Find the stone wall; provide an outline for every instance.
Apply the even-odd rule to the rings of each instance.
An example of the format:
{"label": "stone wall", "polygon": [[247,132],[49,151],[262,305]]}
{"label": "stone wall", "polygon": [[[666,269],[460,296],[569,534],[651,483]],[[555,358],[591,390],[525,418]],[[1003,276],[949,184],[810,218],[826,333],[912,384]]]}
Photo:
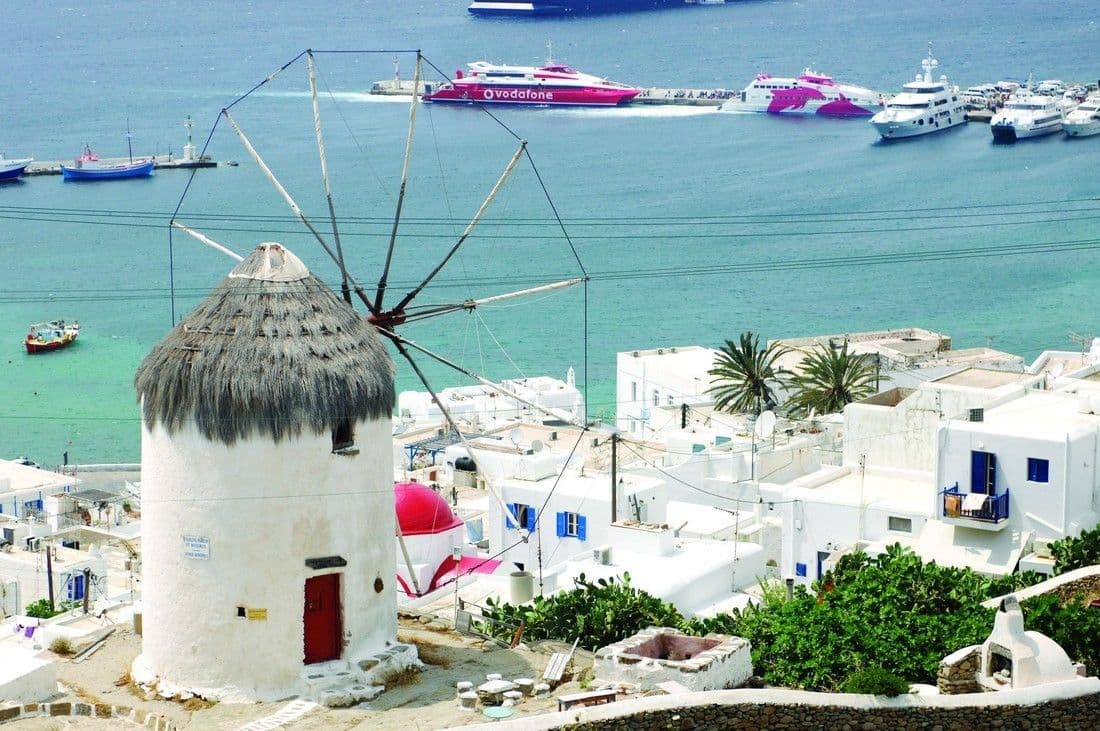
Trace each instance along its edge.
{"label": "stone wall", "polygon": [[38,717],[82,717],[120,720],[159,731],[177,731],[177,727],[167,718],[145,711],[108,704],[75,703],[66,701],[51,703],[30,703],[0,708],[0,726],[6,722]]}
{"label": "stone wall", "polygon": [[[1073,570],[1012,593],[1021,603],[1032,597],[1047,594],[1054,594],[1063,602],[1070,600],[1077,594],[1088,594],[1100,591],[1100,565],[1096,565]],[[1010,595],[1005,595],[982,602],[983,606],[991,608],[996,608],[1004,597]]]}
{"label": "stone wall", "polygon": [[941,694],[950,695],[982,692],[984,690],[976,680],[980,669],[981,652],[981,646],[974,645],[955,652],[945,658],[940,662],[937,673],[937,688]]}
{"label": "stone wall", "polygon": [[1002,729],[1058,729],[1062,731],[1093,731],[1100,716],[1100,679],[1091,678],[1016,690],[949,696],[907,694],[894,698],[862,695],[817,693],[776,689],[715,691],[648,697],[540,716],[523,716],[514,720],[464,727],[489,731],[549,731],[556,728],[571,731],[650,731],[718,729],[782,731],[808,729],[835,729],[843,731],[901,730],[954,731],[990,731]]}

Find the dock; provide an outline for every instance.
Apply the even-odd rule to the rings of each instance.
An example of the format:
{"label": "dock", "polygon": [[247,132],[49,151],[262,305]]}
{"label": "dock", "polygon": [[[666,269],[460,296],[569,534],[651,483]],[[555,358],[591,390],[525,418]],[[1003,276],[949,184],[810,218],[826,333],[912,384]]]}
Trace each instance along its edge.
{"label": "dock", "polygon": [[[188,159],[167,154],[165,155],[144,156],[139,159],[148,159],[152,157],[154,161],[154,169],[183,169],[212,168],[221,165],[236,166],[235,162],[220,163],[211,159],[207,156],[201,156]],[[61,164],[71,165],[72,160],[61,160],[59,161],[35,161],[29,164],[24,172],[24,176],[61,175]],[[99,163],[105,165],[124,164],[130,162],[129,158],[102,158]]]}

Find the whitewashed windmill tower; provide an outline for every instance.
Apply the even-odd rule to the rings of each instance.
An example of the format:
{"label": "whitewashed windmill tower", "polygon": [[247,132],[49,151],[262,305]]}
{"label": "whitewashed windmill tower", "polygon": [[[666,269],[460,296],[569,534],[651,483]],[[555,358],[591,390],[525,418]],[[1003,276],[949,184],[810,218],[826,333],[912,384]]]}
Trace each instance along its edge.
{"label": "whitewashed windmill tower", "polygon": [[352,671],[377,666],[371,656],[415,658],[415,651],[396,643],[394,504],[390,418],[394,401],[393,364],[375,329],[280,244],[261,244],[150,352],[135,375],[142,405],[143,575],[143,642],[133,678],[224,700],[257,700],[283,698],[299,690],[302,678],[329,660]]}

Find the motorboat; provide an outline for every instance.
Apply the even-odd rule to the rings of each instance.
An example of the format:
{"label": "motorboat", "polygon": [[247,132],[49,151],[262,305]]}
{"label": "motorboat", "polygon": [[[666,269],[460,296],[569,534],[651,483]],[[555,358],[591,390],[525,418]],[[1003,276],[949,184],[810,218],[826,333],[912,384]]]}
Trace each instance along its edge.
{"label": "motorboat", "polygon": [[799,77],[774,77],[768,74],[760,74],[736,96],[721,105],[720,111],[743,112],[763,112],[777,114],[814,114],[824,116],[871,116],[885,105],[885,98],[883,94],[864,87],[836,82],[833,78],[807,68]]}
{"label": "motorboat", "polygon": [[1063,129],[1068,136],[1077,137],[1091,136],[1100,134],[1100,95],[1093,95],[1088,97],[1080,104],[1066,115],[1062,124]]}
{"label": "motorboat", "polygon": [[136,160],[132,158],[127,162],[114,163],[101,161],[99,155],[86,146],[84,152],[74,159],[73,165],[60,165],[63,180],[101,180],[146,177],[152,174],[154,167],[154,160],[150,158]]}
{"label": "motorboat", "polygon": [[24,345],[27,352],[31,354],[56,350],[70,345],[78,338],[80,326],[76,321],[55,320],[49,322],[34,324],[30,326],[28,333],[24,339]]}
{"label": "motorboat", "polygon": [[933,57],[930,45],[928,55],[922,62],[923,74],[918,74],[914,80],[903,85],[902,92],[888,100],[884,109],[873,116],[870,121],[883,139],[905,138],[942,131],[966,123],[965,104],[957,86],[950,85],[946,76],[941,75],[938,81],[933,80],[933,72],[938,66],[938,61]]}
{"label": "motorboat", "polygon": [[1002,109],[992,116],[990,127],[994,142],[1015,142],[1016,140],[1052,134],[1062,130],[1065,113],[1062,98],[1036,93],[1022,87],[1012,94],[1005,103]]}
{"label": "motorboat", "polygon": [[551,106],[614,106],[627,103],[640,93],[640,89],[574,70],[568,66],[548,60],[546,64],[538,67],[498,65],[483,61],[468,63],[468,73],[457,71],[454,79],[435,88],[426,85],[423,101],[438,102]]}
{"label": "motorboat", "polygon": [[17,159],[7,159],[0,156],[0,182],[16,180],[23,174],[26,168],[33,160],[33,158]]}

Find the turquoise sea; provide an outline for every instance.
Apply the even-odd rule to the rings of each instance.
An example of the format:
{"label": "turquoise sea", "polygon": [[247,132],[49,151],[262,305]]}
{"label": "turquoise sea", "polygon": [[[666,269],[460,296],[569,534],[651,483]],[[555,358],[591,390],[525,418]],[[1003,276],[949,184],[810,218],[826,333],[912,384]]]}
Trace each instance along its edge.
{"label": "turquoise sea", "polygon": [[[20,40],[0,73],[0,148],[8,157],[71,158],[87,143],[106,156],[125,155],[128,124],[136,154],[181,152],[190,114],[196,143],[216,159],[241,164],[195,173],[161,170],[151,179],[86,185],[37,176],[0,189],[0,456],[26,455],[42,463],[138,460],[139,424],[131,377],[143,355],[172,326],[172,290],[178,318],[231,269],[233,261],[166,227],[182,198],[179,218],[241,254],[269,239],[285,243],[330,282],[336,269],[260,174],[229,126],[217,113],[307,48],[316,49],[334,199],[351,272],[371,290],[378,279],[392,223],[410,105],[366,95],[372,81],[392,77],[394,56],[409,79],[416,48],[444,74],[477,59],[526,64],[554,56],[583,70],[642,86],[742,88],[756,73],[795,74],[808,66],[853,83],[894,91],[918,72],[929,42],[952,83],[1057,78],[1086,82],[1100,78],[1095,3],[775,0],[574,19],[488,20],[469,17],[463,1],[288,3],[277,0],[138,0],[128,3],[39,1],[6,7],[5,24]],[[903,143],[880,144],[867,122],[718,114],[709,109],[631,108],[612,110],[501,109],[491,117],[474,109],[421,106],[389,291],[404,294],[441,259],[523,139],[529,151],[473,236],[416,302],[440,303],[490,295],[588,272],[590,285],[407,326],[405,336],[492,379],[576,370],[594,414],[612,415],[615,352],[674,344],[716,344],[749,328],[768,338],[920,325],[952,335],[957,347],[988,345],[1032,357],[1045,348],[1075,348],[1069,334],[1097,331],[1100,138],[1069,140],[1059,136],[1007,146],[992,146],[988,127],[978,124]],[[310,218],[328,231],[303,58],[230,111]],[[29,358],[20,347],[27,323],[60,317],[82,321],[82,338],[67,351]],[[419,359],[437,388],[465,381],[442,365]],[[409,368],[399,363],[399,389],[420,388]]]}

